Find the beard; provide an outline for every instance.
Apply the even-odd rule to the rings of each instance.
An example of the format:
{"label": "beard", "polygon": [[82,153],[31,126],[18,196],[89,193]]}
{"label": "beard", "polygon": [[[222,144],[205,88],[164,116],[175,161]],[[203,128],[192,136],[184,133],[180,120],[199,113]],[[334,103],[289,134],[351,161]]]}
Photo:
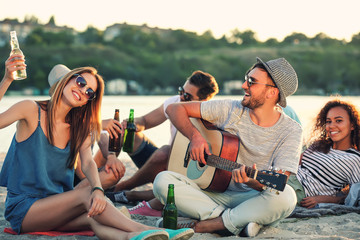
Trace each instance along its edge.
{"label": "beard", "polygon": [[243,99],[241,103],[242,105],[243,106],[253,110],[264,105],[265,101],[265,96],[264,98],[265,92],[265,90],[263,93],[259,94],[259,96],[257,98],[253,96],[250,93],[250,97],[247,100]]}

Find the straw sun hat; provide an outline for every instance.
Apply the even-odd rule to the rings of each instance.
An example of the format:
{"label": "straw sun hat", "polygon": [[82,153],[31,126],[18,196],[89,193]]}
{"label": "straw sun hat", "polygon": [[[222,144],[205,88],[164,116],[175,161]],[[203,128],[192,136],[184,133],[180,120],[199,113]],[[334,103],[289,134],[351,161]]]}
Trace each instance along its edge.
{"label": "straw sun hat", "polygon": [[48,82],[50,87],[49,91],[49,95],[50,97],[53,93],[55,89],[56,85],[57,82],[68,73],[71,71],[69,68],[62,64],[58,64],[53,67],[48,76]]}

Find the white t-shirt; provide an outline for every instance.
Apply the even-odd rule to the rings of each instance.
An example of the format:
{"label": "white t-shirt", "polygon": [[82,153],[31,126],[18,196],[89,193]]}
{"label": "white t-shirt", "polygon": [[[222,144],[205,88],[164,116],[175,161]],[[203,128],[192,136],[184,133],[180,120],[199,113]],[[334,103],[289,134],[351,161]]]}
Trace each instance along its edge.
{"label": "white t-shirt", "polygon": [[[180,102],[181,100],[179,95],[175,95],[175,96],[169,98],[165,100],[165,102],[163,104],[163,110],[165,115],[168,120],[169,118],[169,117],[166,112],[166,109],[170,104]],[[172,143],[175,136],[177,130],[174,125],[170,122],[170,130],[171,136],[169,142],[170,145]]]}
{"label": "white t-shirt", "polygon": [[[268,170],[272,167],[274,169],[285,170],[293,173],[297,172],[302,145],[302,129],[299,123],[298,123],[282,112],[278,121],[272,127],[262,127],[257,125],[250,119],[249,108],[245,108],[241,105],[241,101],[229,100],[214,100],[201,103],[201,112],[202,118],[214,124],[219,128],[239,137],[240,141],[239,152],[237,162],[251,168],[255,162],[258,170]],[[236,183],[232,180],[228,189],[233,190],[248,190],[248,185]]]}

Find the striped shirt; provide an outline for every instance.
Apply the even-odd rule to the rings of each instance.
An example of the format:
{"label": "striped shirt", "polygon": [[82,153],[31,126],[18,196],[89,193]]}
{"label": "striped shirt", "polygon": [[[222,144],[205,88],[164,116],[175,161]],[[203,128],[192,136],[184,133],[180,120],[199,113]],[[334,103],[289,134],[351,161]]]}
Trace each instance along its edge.
{"label": "striped shirt", "polygon": [[302,158],[302,162],[298,169],[297,178],[304,188],[306,196],[327,195],[334,195],[340,191],[344,186],[358,182],[360,182],[360,152],[351,148],[345,151],[341,150],[336,150],[331,148],[328,154],[307,149],[304,153]]}

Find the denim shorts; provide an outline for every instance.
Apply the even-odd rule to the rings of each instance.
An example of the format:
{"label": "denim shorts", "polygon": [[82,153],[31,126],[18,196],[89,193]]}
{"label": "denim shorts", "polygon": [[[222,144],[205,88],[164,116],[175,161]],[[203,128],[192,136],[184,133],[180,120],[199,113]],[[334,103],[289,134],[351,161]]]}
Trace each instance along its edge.
{"label": "denim shorts", "polygon": [[22,222],[24,218],[28,211],[35,201],[39,200],[40,198],[33,197],[23,194],[15,194],[8,191],[6,200],[5,205],[5,218],[10,224],[13,230],[19,234],[21,230],[21,228]]}
{"label": "denim shorts", "polygon": [[158,148],[153,142],[144,135],[144,137],[143,141],[139,147],[134,153],[128,155],[130,156],[132,160],[138,168],[141,168],[150,157]]}

